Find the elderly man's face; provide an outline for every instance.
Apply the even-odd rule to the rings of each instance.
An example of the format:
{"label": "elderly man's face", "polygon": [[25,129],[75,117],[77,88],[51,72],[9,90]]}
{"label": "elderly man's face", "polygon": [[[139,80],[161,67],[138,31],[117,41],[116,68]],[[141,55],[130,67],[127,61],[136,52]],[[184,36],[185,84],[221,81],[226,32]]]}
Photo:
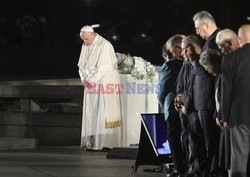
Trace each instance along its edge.
{"label": "elderly man's face", "polygon": [[232,52],[233,51],[232,47],[232,43],[229,41],[223,41],[220,43],[218,43],[218,47],[220,50],[222,54],[226,54]]}
{"label": "elderly man's face", "polygon": [[180,59],[181,59],[182,55],[182,53],[181,55],[182,50],[180,46],[175,46],[174,49],[171,50],[172,55],[177,58]]}
{"label": "elderly man's face", "polygon": [[196,21],[194,22],[196,34],[200,36],[202,38],[206,40],[207,36],[206,35],[206,29],[207,25],[206,27],[207,24],[204,22],[200,21]]}
{"label": "elderly man's face", "polygon": [[81,39],[83,40],[85,45],[89,46],[89,45],[93,44],[94,38],[95,37],[94,33],[90,32],[82,32],[81,30],[80,35]]}
{"label": "elderly man's face", "polygon": [[217,42],[218,47],[223,54],[227,54],[236,50],[239,46],[239,38],[237,37],[232,39],[226,40],[224,40],[218,43]]}
{"label": "elderly man's face", "polygon": [[214,76],[216,76],[218,72],[215,66],[209,65],[202,65],[205,70],[210,74]]}
{"label": "elderly man's face", "polygon": [[188,50],[188,46],[186,46],[186,45],[183,41],[181,44],[181,50],[182,50],[181,54],[184,59],[184,60],[188,61],[189,59],[187,54]]}
{"label": "elderly man's face", "polygon": [[184,43],[182,43],[182,55],[184,59],[192,63],[195,63],[197,59],[196,57],[197,55],[195,49],[195,47],[191,44],[188,45]]}

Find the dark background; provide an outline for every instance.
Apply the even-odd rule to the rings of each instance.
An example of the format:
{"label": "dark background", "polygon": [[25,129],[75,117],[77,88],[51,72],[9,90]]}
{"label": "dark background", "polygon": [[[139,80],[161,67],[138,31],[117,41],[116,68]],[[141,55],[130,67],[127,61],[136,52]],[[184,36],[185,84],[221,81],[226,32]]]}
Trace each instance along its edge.
{"label": "dark background", "polygon": [[96,24],[102,25],[94,30],[112,42],[116,52],[125,53],[129,53],[133,56],[140,56],[156,65],[160,65],[164,62],[161,57],[161,50],[162,46],[167,39],[176,33],[191,34],[195,34],[192,18],[197,11],[206,10],[212,14],[220,28],[231,28],[236,32],[241,25],[248,22],[246,17],[250,16],[250,10],[246,4],[248,1],[218,0],[115,0],[14,0],[0,0],[0,79],[4,80],[9,79],[21,79],[60,78],[78,77],[78,71],[77,64],[80,52],[81,44],[79,37],[79,32],[82,26]]}

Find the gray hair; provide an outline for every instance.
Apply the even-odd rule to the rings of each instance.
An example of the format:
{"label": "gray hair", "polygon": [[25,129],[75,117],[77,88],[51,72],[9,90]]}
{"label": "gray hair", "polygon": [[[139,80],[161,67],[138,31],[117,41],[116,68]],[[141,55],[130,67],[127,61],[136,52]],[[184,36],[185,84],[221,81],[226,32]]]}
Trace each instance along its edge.
{"label": "gray hair", "polygon": [[215,20],[211,14],[209,12],[205,11],[201,11],[197,12],[193,17],[193,21],[195,22],[196,21],[210,21],[214,23],[215,24],[216,24]]}
{"label": "gray hair", "polygon": [[183,43],[185,47],[192,46],[197,46],[201,48],[202,48],[202,44],[198,37],[195,35],[188,35],[184,40],[183,38]]}
{"label": "gray hair", "polygon": [[166,43],[167,48],[171,51],[172,49],[173,51],[175,47],[176,49],[176,47],[181,48],[181,44],[183,39],[185,38],[185,35],[179,34],[177,34],[168,39],[168,41]]}
{"label": "gray hair", "polygon": [[163,45],[162,50],[162,57],[165,58],[165,57],[172,58],[173,56],[169,50],[167,44],[168,46],[167,42]]}
{"label": "gray hair", "polygon": [[222,57],[220,53],[217,51],[213,49],[208,49],[204,51],[203,51],[200,56],[200,60],[199,61],[201,65],[217,66],[219,65],[220,66],[222,61]]}
{"label": "gray hair", "polygon": [[233,31],[230,29],[225,29],[221,30],[221,31],[217,33],[216,38],[216,42],[218,45],[223,43],[225,41],[230,41],[237,37],[237,34]]}

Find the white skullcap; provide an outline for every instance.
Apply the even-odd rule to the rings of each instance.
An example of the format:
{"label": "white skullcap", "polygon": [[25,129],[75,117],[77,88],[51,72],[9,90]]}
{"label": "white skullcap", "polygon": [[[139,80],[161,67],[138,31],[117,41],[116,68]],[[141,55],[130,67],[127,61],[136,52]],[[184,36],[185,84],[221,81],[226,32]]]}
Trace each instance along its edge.
{"label": "white skullcap", "polygon": [[94,32],[93,28],[91,26],[85,25],[87,26],[82,27],[80,31],[83,32]]}

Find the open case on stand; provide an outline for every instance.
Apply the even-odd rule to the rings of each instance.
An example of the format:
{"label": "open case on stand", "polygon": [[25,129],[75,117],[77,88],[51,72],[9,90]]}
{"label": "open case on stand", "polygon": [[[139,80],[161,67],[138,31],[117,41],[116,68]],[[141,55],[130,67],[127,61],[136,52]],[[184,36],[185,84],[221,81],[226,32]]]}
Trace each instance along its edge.
{"label": "open case on stand", "polygon": [[160,113],[155,113],[157,114],[141,114],[141,131],[139,144],[137,157],[135,163],[132,167],[134,171],[137,171],[137,168],[141,165],[160,165],[170,163],[172,163],[171,153],[167,137],[167,122],[165,121],[164,114]]}

